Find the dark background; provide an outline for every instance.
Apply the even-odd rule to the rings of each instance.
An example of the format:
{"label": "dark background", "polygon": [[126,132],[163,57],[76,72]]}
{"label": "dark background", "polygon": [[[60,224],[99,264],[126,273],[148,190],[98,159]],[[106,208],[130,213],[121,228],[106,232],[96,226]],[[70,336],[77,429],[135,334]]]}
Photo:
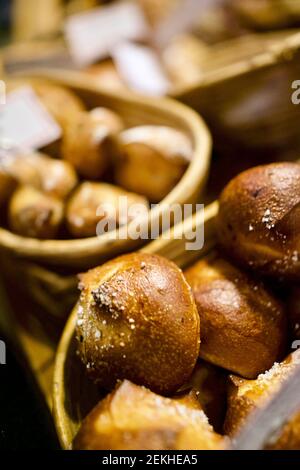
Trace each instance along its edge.
{"label": "dark background", "polygon": [[[9,450],[58,449],[59,445],[56,439],[51,416],[42,398],[34,384],[34,380],[32,376],[26,372],[27,368],[23,358],[18,353],[18,359],[12,352],[13,348],[6,342],[7,348],[7,352],[6,365],[0,365],[0,450]],[[0,339],[5,340],[0,330]]]}

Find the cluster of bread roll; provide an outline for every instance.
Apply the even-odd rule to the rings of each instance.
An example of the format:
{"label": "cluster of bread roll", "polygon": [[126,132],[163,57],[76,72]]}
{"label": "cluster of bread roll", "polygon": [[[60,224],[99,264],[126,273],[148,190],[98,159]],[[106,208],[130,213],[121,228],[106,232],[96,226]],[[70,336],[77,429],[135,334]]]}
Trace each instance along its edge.
{"label": "cluster of bread roll", "polygon": [[[150,203],[158,203],[172,190],[184,173],[192,158],[193,150],[189,137],[173,127],[154,125],[143,125],[127,129],[124,120],[115,112],[102,106],[88,111],[80,98],[67,89],[40,81],[29,82],[43,104],[62,129],[62,136],[60,140],[37,152],[0,145],[0,202],[3,222],[12,231],[22,236],[41,239],[93,237],[102,233],[98,233],[99,222],[104,219],[113,222],[112,227],[118,228],[131,220],[129,212],[135,205],[148,212]],[[127,198],[128,214],[120,214],[119,203],[121,197]],[[11,89],[28,83],[18,81]],[[104,226],[103,231],[109,231]]]}
{"label": "cluster of bread roll", "polygon": [[[299,310],[294,309],[298,283],[300,279],[299,264],[296,253],[299,242],[299,221],[297,217],[300,193],[300,163],[283,163],[258,167],[241,174],[226,187],[221,196],[217,227],[220,245],[207,256],[183,272],[173,263],[160,256],[135,253],[122,256],[80,276],[80,298],[76,307],[77,315],[76,337],[78,355],[85,366],[88,377],[109,393],[84,420],[74,442],[74,449],[153,449],[169,450],[192,449],[225,449],[230,447],[230,438],[236,434],[254,409],[264,406],[294,369],[300,358],[299,351],[292,352],[292,343],[288,340],[296,338],[295,323]],[[298,414],[267,447],[276,449],[300,448],[300,422]],[[289,308],[283,303],[284,298],[277,293],[291,290],[290,279],[294,281]]]}

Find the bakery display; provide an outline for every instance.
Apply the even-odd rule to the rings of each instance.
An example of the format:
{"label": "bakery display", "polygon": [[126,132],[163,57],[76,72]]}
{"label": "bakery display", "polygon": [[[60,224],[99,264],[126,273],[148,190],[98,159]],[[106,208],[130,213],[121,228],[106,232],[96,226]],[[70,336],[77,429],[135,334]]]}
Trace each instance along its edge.
{"label": "bakery display", "polygon": [[[283,307],[279,301],[267,291],[263,284],[240,270],[215,252],[208,257],[200,261],[186,271],[185,276],[193,292],[201,321],[201,330],[202,340],[200,356],[207,361],[247,378],[256,378],[259,374],[270,368],[275,361],[281,358],[286,342],[286,315]],[[264,334],[268,330],[268,335]]]}
{"label": "bakery display", "polygon": [[[34,150],[5,139],[0,141],[0,176],[2,180],[0,199],[3,214],[1,220],[1,226],[27,238],[68,240],[79,238],[90,238],[102,235],[109,231],[114,231],[149,211],[151,202],[159,203],[171,192],[179,182],[193,159],[194,150],[192,140],[188,134],[170,125],[129,125],[126,121],[128,112],[123,112],[123,105],[119,104],[122,113],[115,111],[105,105],[87,106],[79,96],[66,87],[41,79],[15,79],[9,82],[8,91],[13,92],[26,87],[31,89],[31,93],[50,114],[61,129],[61,137],[39,150]],[[41,218],[39,214],[43,207],[42,226],[45,222],[45,206],[51,206],[51,214],[55,205],[56,218],[51,217],[51,229],[37,228],[37,219]],[[26,201],[19,201],[22,186],[26,186]],[[30,205],[34,205],[34,210],[27,208],[30,187]],[[106,228],[100,228],[100,222],[106,218]],[[126,198],[127,212],[120,203]],[[33,216],[35,229],[28,227]],[[38,194],[43,200],[38,205]],[[59,203],[50,198],[61,199]],[[24,210],[27,216],[24,222]],[[58,218],[58,205],[62,205],[59,210]]]}
{"label": "bakery display", "polygon": [[220,198],[220,209],[218,217],[218,233],[220,243],[230,255],[240,264],[264,275],[285,280],[299,280],[300,273],[299,246],[299,220],[300,184],[300,163],[285,162],[261,166],[246,171],[234,178],[223,191]]}
{"label": "bakery display", "polygon": [[226,447],[228,440],[214,432],[194,395],[187,394],[180,398],[167,398],[157,395],[146,388],[135,385],[125,380],[110,394],[94,408],[84,421],[74,441],[73,449],[78,450],[153,450],[220,450]]}
{"label": "bakery display", "polygon": [[80,279],[81,295],[76,308],[77,316],[76,336],[79,354],[86,368],[87,375],[100,385],[109,389],[119,380],[126,379],[145,386],[158,393],[165,394],[176,392],[192,374],[199,353],[200,339],[200,321],[191,291],[179,268],[174,264],[161,257],[136,253],[122,256],[82,275]]}

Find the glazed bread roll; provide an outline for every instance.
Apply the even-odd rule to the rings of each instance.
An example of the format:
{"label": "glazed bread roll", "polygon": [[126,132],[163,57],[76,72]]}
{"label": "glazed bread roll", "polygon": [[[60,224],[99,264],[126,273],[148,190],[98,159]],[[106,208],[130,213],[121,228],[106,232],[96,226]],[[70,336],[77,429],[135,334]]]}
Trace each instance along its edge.
{"label": "glazed bread roll", "polygon": [[16,190],[11,199],[9,205],[9,227],[14,232],[25,237],[31,237],[41,239],[54,239],[63,221],[64,209],[63,203],[59,199],[46,195],[31,187],[27,186],[21,186]]}
{"label": "glazed bread roll", "polygon": [[77,328],[78,352],[87,369],[88,375],[103,387],[111,389],[118,379],[128,379],[137,384],[146,386],[155,392],[168,395],[179,389],[192,374],[199,353],[200,337],[200,324],[196,306],[190,288],[185,280],[181,271],[175,264],[159,256],[136,253],[120,257],[82,275],[80,287],[82,291],[76,308],[78,317]]}
{"label": "glazed bread roll", "polygon": [[80,175],[84,177],[92,180],[101,178],[109,166],[114,152],[113,136],[118,133],[124,128],[124,124],[119,116],[112,111],[105,108],[96,108],[89,112],[78,113],[71,123],[67,127],[63,138],[62,149],[63,158],[73,164]]}
{"label": "glazed bread roll", "polygon": [[171,191],[181,178],[192,158],[193,153],[192,144],[187,136],[178,130],[169,127],[148,125],[132,128],[121,133],[119,137],[119,151],[116,155],[115,162],[115,181],[121,186],[128,190],[145,196],[152,202],[159,202]]}
{"label": "glazed bread roll", "polygon": [[218,219],[218,227],[219,241],[227,251],[237,262],[246,267],[250,267],[261,274],[284,279],[300,280],[300,260],[299,256],[300,238],[300,164],[286,162],[256,167],[241,174],[232,180],[222,193],[220,200],[220,209]]}
{"label": "glazed bread roll", "polygon": [[221,257],[215,252],[205,259],[197,263],[185,272],[185,277],[192,289],[200,317],[201,325],[201,344],[200,357],[209,362],[247,378],[254,378],[271,367],[276,360],[281,358],[286,341],[286,321],[284,309],[280,303],[267,291],[262,283],[254,280]]}
{"label": "glazed bread roll", "polygon": [[72,165],[67,162],[54,159],[42,153],[36,152],[28,152],[26,153],[18,153],[10,155],[2,162],[2,166],[5,171],[17,180],[20,184],[33,187],[49,195],[63,199],[74,189],[78,182],[76,173]]}
{"label": "glazed bread roll", "polygon": [[146,388],[135,385],[128,381],[124,381],[109,395],[97,405],[84,421],[74,441],[73,448],[77,450],[215,450],[224,449],[228,441],[214,432],[195,397],[189,395],[179,399],[166,398],[155,394]]}
{"label": "glazed bread roll", "polygon": [[[299,364],[300,358],[300,348],[293,353],[281,364],[275,363],[272,369],[261,375],[257,379],[251,381],[232,376],[229,390],[228,407],[224,428],[226,434],[233,435],[237,434],[249,416],[255,409],[264,407],[273,394],[277,392],[283,383],[293,372]],[[268,446],[269,449],[284,450],[295,450],[300,448],[300,410],[284,427],[281,432]]]}
{"label": "glazed bread roll", "polygon": [[[125,222],[129,222],[134,219],[135,215],[146,214],[149,209],[148,201],[143,197],[126,191],[116,186],[104,183],[83,182],[77,189],[71,197],[67,205],[66,214],[66,218],[69,231],[75,237],[90,237],[104,233],[102,230],[100,233],[99,221],[104,219],[112,223],[112,227],[117,228]],[[120,213],[120,198],[126,198],[129,212],[122,215],[128,218],[123,220]],[[133,208],[139,209],[134,213]]]}

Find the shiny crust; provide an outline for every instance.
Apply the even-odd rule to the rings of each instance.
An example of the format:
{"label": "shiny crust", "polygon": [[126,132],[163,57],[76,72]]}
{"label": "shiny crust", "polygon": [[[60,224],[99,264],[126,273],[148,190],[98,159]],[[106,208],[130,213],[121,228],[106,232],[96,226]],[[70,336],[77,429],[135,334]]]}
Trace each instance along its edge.
{"label": "shiny crust", "polygon": [[222,193],[220,200],[220,209],[218,219],[218,227],[219,241],[233,258],[242,265],[269,276],[300,280],[300,259],[299,255],[300,243],[300,164],[294,163],[277,163],[269,165],[256,167],[241,174],[232,180]]}
{"label": "shiny crust", "polygon": [[118,258],[81,276],[81,296],[77,306],[78,315],[77,328],[78,349],[81,359],[86,366],[88,375],[98,383],[107,388],[112,388],[118,379],[127,379],[141,385],[145,385],[155,392],[167,395],[176,391],[191,376],[199,354],[200,334],[200,324],[196,306],[190,288],[186,282],[181,271],[175,264],[158,256],[135,253]]}
{"label": "shiny crust", "polygon": [[225,447],[227,440],[214,432],[197,401],[193,396],[187,395],[180,399],[169,399],[155,394],[143,387],[124,381],[120,386],[97,405],[84,421],[74,441],[73,448],[79,450],[195,450],[217,450]]}
{"label": "shiny crust", "polygon": [[185,272],[186,279],[192,288],[201,321],[201,344],[200,357],[216,365],[227,369],[247,378],[255,378],[261,373],[270,368],[277,359],[281,359],[284,349],[286,337],[286,321],[283,307],[265,288],[263,284],[253,279],[223,259],[215,252],[207,258],[197,263]]}
{"label": "shiny crust", "polygon": [[[224,431],[231,436],[237,434],[251,413],[258,408],[263,408],[270,397],[275,393],[294,370],[299,363],[300,359],[300,350],[297,350],[288,357],[285,361],[280,364],[275,364],[271,370],[260,376],[256,380],[248,381],[231,375],[228,396],[228,406],[226,418],[224,426]],[[300,448],[300,410],[284,427],[281,432],[268,446],[269,449],[295,450]]]}

